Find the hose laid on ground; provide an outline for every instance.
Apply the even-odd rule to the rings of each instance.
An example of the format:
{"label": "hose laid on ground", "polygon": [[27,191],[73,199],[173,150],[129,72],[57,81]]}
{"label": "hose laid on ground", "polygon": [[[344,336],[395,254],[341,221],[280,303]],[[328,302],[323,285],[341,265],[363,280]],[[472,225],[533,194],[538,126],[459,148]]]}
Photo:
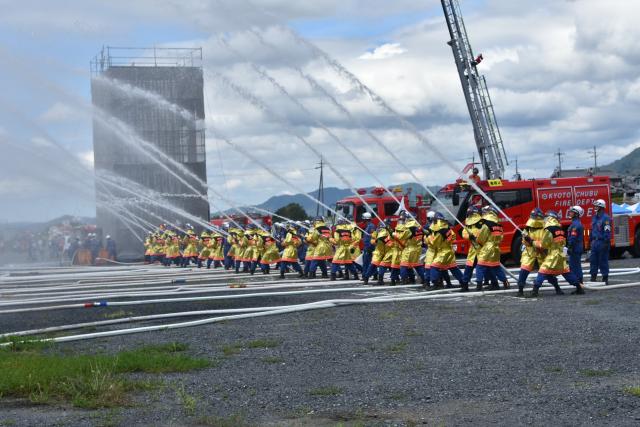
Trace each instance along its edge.
{"label": "hose laid on ground", "polygon": [[[357,299],[344,299],[328,300],[279,309],[259,312],[240,314],[203,319],[194,321],[117,330],[44,339],[38,341],[47,342],[67,342],[147,332],[162,330],[178,329],[215,323],[226,321],[306,311],[310,310],[348,305],[375,303],[398,302],[452,298],[453,294],[434,294],[393,297],[380,297]],[[460,298],[466,298],[490,295],[506,294],[516,292],[516,289],[460,293],[454,296]],[[600,290],[615,289],[640,286],[640,281],[626,284],[601,287],[589,287],[589,289]],[[0,343],[0,346],[7,346],[13,343]],[[573,286],[560,286],[564,289],[569,289]]]}

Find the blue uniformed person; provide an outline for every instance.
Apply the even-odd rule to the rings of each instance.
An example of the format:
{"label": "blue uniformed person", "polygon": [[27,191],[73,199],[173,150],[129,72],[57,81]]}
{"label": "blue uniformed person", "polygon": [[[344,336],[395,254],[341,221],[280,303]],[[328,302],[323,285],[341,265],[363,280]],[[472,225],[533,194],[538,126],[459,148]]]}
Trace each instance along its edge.
{"label": "blue uniformed person", "polygon": [[568,228],[567,233],[567,245],[570,271],[574,274],[581,284],[583,284],[583,274],[581,262],[581,258],[584,251],[584,228],[580,219],[584,213],[582,207],[576,205],[569,209],[569,214],[572,220],[572,222]]}
{"label": "blue uniformed person", "polygon": [[608,286],[609,264],[609,255],[612,225],[610,217],[606,214],[605,209],[606,203],[603,199],[598,199],[593,203],[596,213],[592,219],[592,227],[590,237],[591,246],[590,263],[590,269],[591,281],[595,281],[599,270],[602,276],[602,281]]}
{"label": "blue uniformed person", "polygon": [[363,221],[365,221],[364,227],[363,240],[362,266],[363,276],[368,272],[369,267],[371,264],[372,257],[375,246],[371,241],[372,235],[376,229],[375,226],[371,220],[372,218],[371,213],[365,212],[362,216]]}

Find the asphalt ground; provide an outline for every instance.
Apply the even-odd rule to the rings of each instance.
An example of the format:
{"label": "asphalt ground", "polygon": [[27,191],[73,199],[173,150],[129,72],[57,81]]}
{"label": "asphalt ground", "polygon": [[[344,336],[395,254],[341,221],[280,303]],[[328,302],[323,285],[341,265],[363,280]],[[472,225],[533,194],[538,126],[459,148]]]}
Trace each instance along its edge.
{"label": "asphalt ground", "polygon": [[[108,353],[152,343],[181,342],[189,345],[188,354],[215,360],[215,367],[186,373],[163,375],[163,388],[134,395],[131,407],[88,411],[66,406],[38,406],[22,401],[0,399],[0,425],[264,425],[640,425],[640,398],[625,392],[626,387],[640,386],[640,287],[604,291],[589,291],[583,296],[545,294],[535,299],[493,294],[472,298],[453,297],[446,299],[349,306],[239,320],[196,327],[57,344],[55,349],[63,352]],[[318,295],[266,297],[250,299],[66,310],[0,315],[0,331],[4,332],[102,319],[118,310],[133,315],[219,308],[284,305],[334,298],[357,298],[384,293],[374,288],[362,286],[362,291]],[[611,262],[613,268],[639,266],[638,260],[630,258]],[[276,344],[267,348],[249,348],[248,342],[268,339]],[[640,281],[640,275],[613,277],[611,284]],[[155,324],[147,322],[98,329],[103,330]],[[408,289],[397,292],[408,294],[425,292]],[[190,405],[185,405],[185,395],[192,397]]]}

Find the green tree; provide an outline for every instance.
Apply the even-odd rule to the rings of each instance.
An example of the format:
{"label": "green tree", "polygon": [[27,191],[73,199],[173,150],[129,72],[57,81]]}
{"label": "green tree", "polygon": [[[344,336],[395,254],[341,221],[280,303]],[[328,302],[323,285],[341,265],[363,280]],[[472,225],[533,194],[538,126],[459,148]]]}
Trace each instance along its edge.
{"label": "green tree", "polygon": [[291,203],[282,207],[275,211],[275,214],[294,220],[304,220],[308,219],[306,212],[300,204],[296,203]]}

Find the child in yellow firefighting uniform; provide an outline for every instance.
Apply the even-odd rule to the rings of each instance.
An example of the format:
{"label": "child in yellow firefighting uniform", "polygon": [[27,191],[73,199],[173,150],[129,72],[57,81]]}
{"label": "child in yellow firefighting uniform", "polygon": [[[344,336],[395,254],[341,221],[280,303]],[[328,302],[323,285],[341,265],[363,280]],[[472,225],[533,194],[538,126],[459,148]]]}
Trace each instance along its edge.
{"label": "child in yellow firefighting uniform", "polygon": [[[458,267],[456,261],[455,253],[453,249],[453,244],[456,240],[456,236],[446,219],[441,213],[436,212],[434,216],[434,220],[429,229],[431,233],[428,239],[429,248],[434,251],[434,257],[431,263],[430,274],[431,281],[436,288],[441,287],[442,278],[442,274],[447,271],[451,272],[456,279],[460,282],[462,291],[468,291],[468,284],[464,282],[462,273]],[[448,282],[446,287],[452,287]]]}
{"label": "child in yellow firefighting uniform", "polygon": [[344,281],[350,279],[349,273],[351,272],[355,280],[359,280],[357,272],[353,264],[352,249],[354,244],[353,231],[352,227],[346,218],[340,218],[330,241],[335,246],[335,252],[332,260],[332,264],[330,280],[335,281],[336,279],[336,274],[340,266],[344,265],[346,270],[344,277]]}
{"label": "child in yellow firefighting uniform", "polygon": [[532,271],[543,264],[545,256],[545,251],[533,245],[535,241],[541,241],[545,232],[544,227],[544,213],[539,208],[535,208],[530,214],[529,218],[522,233],[522,251],[520,263],[520,270],[518,280],[518,295],[523,296],[527,278]]}
{"label": "child in yellow firefighting uniform", "polygon": [[385,224],[387,232],[384,243],[386,247],[384,257],[381,262],[378,271],[378,284],[384,285],[384,273],[388,268],[391,272],[390,276],[391,282],[391,286],[395,286],[399,279],[401,247],[401,243],[397,240],[396,231],[392,229],[392,224],[389,218],[385,219]]}
{"label": "child in yellow firefighting uniform", "polygon": [[575,286],[574,294],[584,294],[584,291],[578,279],[569,269],[567,259],[565,252],[566,237],[565,232],[559,221],[559,216],[557,212],[553,211],[548,211],[545,217],[544,230],[541,240],[536,240],[530,239],[530,241],[535,247],[546,251],[546,255],[537,275],[531,295],[533,297],[538,296],[538,292],[544,281],[546,280],[554,286],[557,294],[563,293],[558,284],[557,276],[562,275],[569,284]]}
{"label": "child in yellow firefighting uniform", "polygon": [[263,252],[260,261],[260,267],[263,274],[269,274],[271,264],[277,263],[280,258],[276,240],[269,232],[265,231],[260,231],[259,236],[262,240]]}
{"label": "child in yellow firefighting uniform", "polygon": [[282,280],[285,276],[285,272],[288,265],[289,265],[298,273],[299,277],[303,277],[303,273],[299,263],[297,252],[298,247],[302,244],[302,239],[297,233],[295,225],[296,224],[290,223],[287,228],[285,239],[282,244],[284,249],[280,263],[280,277]]}
{"label": "child in yellow firefighting uniform", "polygon": [[403,211],[400,214],[400,219],[404,224],[401,230],[396,229],[399,241],[403,247],[400,258],[400,278],[403,284],[415,283],[415,276],[413,273],[414,268],[424,285],[424,268],[423,264],[420,260],[422,250],[424,233],[422,227],[415,218],[408,216],[407,212]]}
{"label": "child in yellow firefighting uniform", "polygon": [[193,230],[189,229],[187,233],[183,242],[185,242],[185,247],[183,251],[182,262],[182,268],[187,267],[192,260],[197,265],[199,253],[198,248],[198,239]]}
{"label": "child in yellow firefighting uniform", "polygon": [[502,268],[500,261],[500,245],[504,236],[503,228],[498,217],[497,213],[493,207],[489,206],[485,206],[482,210],[482,218],[483,224],[476,240],[479,246],[478,259],[476,275],[476,290],[481,291],[485,278],[489,278],[491,282],[490,290],[494,290],[499,289],[497,279],[503,282],[505,289],[509,288],[509,283]]}
{"label": "child in yellow firefighting uniform", "polygon": [[328,278],[327,262],[333,258],[333,250],[330,241],[332,234],[331,229],[326,224],[323,217],[318,217],[314,220],[313,231],[307,241],[307,243],[315,246],[312,262],[309,273],[309,278],[315,278],[317,268],[319,267],[322,273],[322,278]]}

